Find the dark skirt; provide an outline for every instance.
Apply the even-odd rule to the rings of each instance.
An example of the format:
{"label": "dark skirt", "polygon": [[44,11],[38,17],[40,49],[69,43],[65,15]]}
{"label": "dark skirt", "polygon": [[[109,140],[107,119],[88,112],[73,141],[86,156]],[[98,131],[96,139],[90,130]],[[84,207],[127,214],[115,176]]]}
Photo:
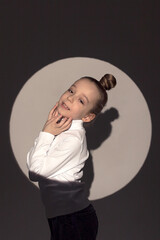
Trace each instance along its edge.
{"label": "dark skirt", "polygon": [[52,218],[48,218],[48,221],[51,233],[51,240],[96,240],[96,238],[98,231],[98,219],[95,210],[92,205],[91,203],[89,206],[79,211],[70,214],[59,216]]}

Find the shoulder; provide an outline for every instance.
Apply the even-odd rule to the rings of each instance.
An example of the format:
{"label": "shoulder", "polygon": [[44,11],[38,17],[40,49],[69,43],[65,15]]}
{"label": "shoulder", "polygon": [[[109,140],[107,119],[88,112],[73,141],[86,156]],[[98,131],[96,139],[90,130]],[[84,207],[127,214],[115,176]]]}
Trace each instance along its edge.
{"label": "shoulder", "polygon": [[72,141],[72,140],[77,142],[82,143],[85,136],[85,133],[83,129],[79,130],[71,130],[63,132],[62,135],[63,141]]}
{"label": "shoulder", "polygon": [[57,139],[57,143],[54,148],[54,152],[56,151],[60,152],[60,154],[64,156],[64,154],[67,154],[67,156],[73,155],[78,153],[82,148],[82,144],[79,138],[73,134],[66,133],[64,134],[60,134]]}

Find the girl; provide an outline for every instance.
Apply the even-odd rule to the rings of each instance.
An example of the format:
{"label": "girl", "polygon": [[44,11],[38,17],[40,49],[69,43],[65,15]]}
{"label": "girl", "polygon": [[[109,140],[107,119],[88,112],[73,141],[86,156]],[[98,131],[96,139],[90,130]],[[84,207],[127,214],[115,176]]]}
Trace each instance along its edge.
{"label": "girl", "polygon": [[106,91],[116,86],[116,80],[113,75],[107,74],[102,77],[100,81],[90,77],[83,77],[78,80],[61,96],[59,100],[49,113],[47,121],[35,142],[33,147],[27,155],[27,164],[29,171],[29,176],[32,181],[38,181],[41,193],[42,199],[44,203],[49,225],[51,232],[51,240],[95,240],[98,230],[98,220],[95,210],[85,195],[84,184],[81,180],[83,173],[82,169],[89,155],[86,142],[85,130],[83,126],[83,122],[91,122],[103,108],[107,101],[107,95]]}

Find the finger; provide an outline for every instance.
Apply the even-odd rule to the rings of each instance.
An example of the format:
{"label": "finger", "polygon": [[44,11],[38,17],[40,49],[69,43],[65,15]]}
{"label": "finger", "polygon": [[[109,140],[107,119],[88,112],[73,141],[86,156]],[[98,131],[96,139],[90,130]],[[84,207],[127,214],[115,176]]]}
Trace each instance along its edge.
{"label": "finger", "polygon": [[62,116],[59,122],[59,126],[62,127],[67,120],[67,117],[64,117]]}
{"label": "finger", "polygon": [[[55,108],[53,113],[53,117],[54,116],[56,117],[60,115],[57,109],[58,108]],[[58,102],[57,105],[58,107]]]}
{"label": "finger", "polygon": [[51,119],[55,110],[55,106],[54,106],[49,113],[48,118],[49,119]]}
{"label": "finger", "polygon": [[54,114],[54,116],[57,116],[55,117],[59,116],[58,110],[56,109],[55,109]]}
{"label": "finger", "polygon": [[71,126],[71,123],[67,125],[68,126],[63,127],[63,131],[64,131],[68,130]]}
{"label": "finger", "polygon": [[63,128],[69,127],[70,126],[72,122],[72,118],[71,117],[69,118],[65,120],[64,119]]}
{"label": "finger", "polygon": [[55,116],[55,121],[58,125],[62,120],[62,116],[63,117],[61,114],[56,117]]}
{"label": "finger", "polygon": [[52,115],[53,117],[53,112],[54,114],[56,107],[57,109],[58,103],[59,102],[57,102],[54,107],[53,107],[49,113],[48,118],[49,119],[51,119]]}
{"label": "finger", "polygon": [[50,119],[46,121],[45,126],[47,126],[49,124],[54,120],[52,119]]}

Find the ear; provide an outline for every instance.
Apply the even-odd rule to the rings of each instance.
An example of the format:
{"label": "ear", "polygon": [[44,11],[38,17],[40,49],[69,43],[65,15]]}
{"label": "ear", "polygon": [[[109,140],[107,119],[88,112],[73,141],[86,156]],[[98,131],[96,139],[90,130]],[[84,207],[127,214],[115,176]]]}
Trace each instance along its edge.
{"label": "ear", "polygon": [[81,121],[85,122],[89,122],[93,120],[96,116],[94,113],[90,113],[81,119],[83,120]]}

